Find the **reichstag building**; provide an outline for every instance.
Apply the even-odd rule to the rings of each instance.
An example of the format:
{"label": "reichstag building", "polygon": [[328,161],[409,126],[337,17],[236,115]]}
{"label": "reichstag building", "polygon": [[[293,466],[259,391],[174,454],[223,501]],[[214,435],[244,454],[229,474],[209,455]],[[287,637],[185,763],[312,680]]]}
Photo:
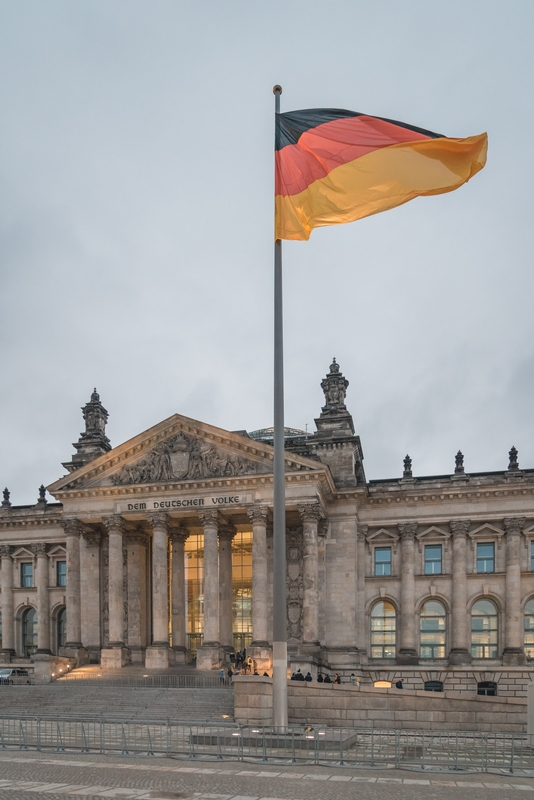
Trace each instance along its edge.
{"label": "reichstag building", "polygon": [[[83,411],[85,426],[62,478],[46,488],[55,502],[47,501],[44,486],[34,506],[14,506],[6,488],[1,506],[1,662],[6,663],[54,654],[114,668],[135,664],[162,669],[178,664],[196,664],[198,669],[214,669],[228,663],[232,652],[245,648],[260,673],[271,668],[272,616],[272,535],[273,463],[272,430],[229,432],[177,414],[113,449],[105,433],[108,414],[95,390]],[[459,451],[452,474],[427,477],[414,476],[408,455],[397,478],[366,480],[362,447],[346,404],[347,381],[335,359],[321,385],[326,397],[313,434],[286,429],[287,593],[287,631],[291,671],[334,672],[377,684],[403,679],[405,687],[520,694],[531,678],[530,658],[534,657],[534,469],[520,469],[516,448],[503,457],[503,471],[467,474]]]}

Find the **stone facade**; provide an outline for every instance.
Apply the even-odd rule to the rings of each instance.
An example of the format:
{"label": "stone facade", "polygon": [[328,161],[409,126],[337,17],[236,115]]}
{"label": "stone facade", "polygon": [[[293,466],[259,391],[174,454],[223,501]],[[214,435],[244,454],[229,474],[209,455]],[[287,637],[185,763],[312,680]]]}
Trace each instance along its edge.
{"label": "stone facade", "polygon": [[[43,486],[34,506],[14,506],[6,488],[0,510],[2,662],[38,653],[120,667],[134,662],[158,669],[190,661],[194,636],[197,667],[206,669],[228,664],[236,639],[235,603],[251,603],[248,653],[261,673],[270,669],[272,633],[272,430],[229,432],[177,414],[112,450],[104,429],[108,416],[95,389],[83,412],[86,430],[75,445],[76,455],[64,465],[69,473],[47,488],[56,502],[47,502]],[[326,397],[313,434],[286,430],[287,630],[290,668],[357,676],[363,686],[403,678],[414,691],[435,684],[471,695],[480,690],[504,696],[524,696],[534,646],[534,469],[520,469],[517,450],[511,448],[507,465],[501,472],[468,474],[460,451],[454,458],[454,472],[444,476],[418,477],[408,455],[398,478],[367,481],[363,466],[363,449],[345,402],[349,383],[334,360],[321,384]],[[194,540],[202,550],[200,608],[194,623],[183,554]],[[246,579],[246,564],[237,579],[233,556],[245,533],[251,540],[251,575]]]}

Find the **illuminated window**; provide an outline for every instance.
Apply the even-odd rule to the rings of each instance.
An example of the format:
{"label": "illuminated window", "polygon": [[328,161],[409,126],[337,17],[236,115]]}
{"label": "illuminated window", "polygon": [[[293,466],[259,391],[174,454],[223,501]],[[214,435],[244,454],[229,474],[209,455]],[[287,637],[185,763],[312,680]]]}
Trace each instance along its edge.
{"label": "illuminated window", "polygon": [[425,560],[425,575],[442,574],[442,545],[426,545],[424,550]]}
{"label": "illuminated window", "polygon": [[374,682],[373,686],[377,688],[391,688],[393,684],[389,681],[383,680],[379,680]]}
{"label": "illuminated window", "polygon": [[394,659],[396,656],[396,612],[394,606],[389,601],[379,601],[373,608],[371,614],[371,658],[376,659]]}
{"label": "illuminated window", "polygon": [[203,639],[203,613],[204,591],[204,537],[203,533],[189,535],[184,545],[185,565],[186,595],[187,645],[192,654],[195,654]]}
{"label": "illuminated window", "polygon": [[232,589],[233,611],[233,633],[234,647],[237,651],[247,647],[252,641],[252,532],[246,531],[244,532],[237,532],[232,541]]}
{"label": "illuminated window", "polygon": [[498,642],[498,622],[497,609],[493,601],[486,599],[480,599],[474,603],[471,613],[471,654],[474,659],[488,659],[497,658]]}
{"label": "illuminated window", "polygon": [[377,576],[391,576],[391,547],[377,547],[374,551],[374,574]]}
{"label": "illuminated window", "polygon": [[524,647],[525,655],[529,658],[534,658],[534,599],[531,599],[526,603],[524,611]]}
{"label": "illuminated window", "polygon": [[446,634],[446,612],[444,607],[441,602],[434,600],[429,600],[424,603],[420,613],[420,658],[441,659],[445,658]]}

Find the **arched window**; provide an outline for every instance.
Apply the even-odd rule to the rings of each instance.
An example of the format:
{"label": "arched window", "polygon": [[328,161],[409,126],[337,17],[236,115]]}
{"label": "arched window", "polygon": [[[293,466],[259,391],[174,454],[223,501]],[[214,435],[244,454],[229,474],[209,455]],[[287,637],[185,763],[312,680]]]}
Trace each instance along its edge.
{"label": "arched window", "polygon": [[58,652],[60,648],[65,647],[66,637],[66,608],[64,607],[60,609],[57,615],[57,631],[56,629],[57,637],[57,646]]}
{"label": "arched window", "polygon": [[36,652],[37,648],[37,614],[35,608],[29,608],[24,611],[22,618],[22,643],[23,653],[25,657],[28,657]]}
{"label": "arched window", "polygon": [[498,648],[498,617],[497,608],[494,602],[488,599],[483,598],[475,602],[472,608],[471,615],[471,654],[474,659],[490,659],[497,658]]}
{"label": "arched window", "polygon": [[379,601],[373,608],[371,614],[371,658],[376,659],[394,659],[396,656],[396,612],[392,603],[387,601]]}
{"label": "arched window", "polygon": [[442,603],[436,600],[427,600],[422,607],[420,613],[420,657],[431,659],[444,659],[446,654],[445,652],[446,642],[446,612]]}
{"label": "arched window", "polygon": [[529,658],[534,658],[534,598],[526,603],[524,610],[524,649],[525,655]]}

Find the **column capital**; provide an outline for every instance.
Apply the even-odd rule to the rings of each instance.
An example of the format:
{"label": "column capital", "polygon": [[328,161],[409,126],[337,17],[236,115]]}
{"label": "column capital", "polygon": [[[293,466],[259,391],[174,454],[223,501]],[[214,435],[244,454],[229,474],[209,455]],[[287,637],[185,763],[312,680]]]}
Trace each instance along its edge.
{"label": "column capital", "polygon": [[318,522],[324,518],[324,511],[319,503],[305,503],[303,504],[298,504],[298,511],[303,523],[310,522]]}
{"label": "column capital", "polygon": [[219,521],[219,514],[218,510],[214,509],[205,509],[201,510],[197,510],[197,514],[202,523],[203,527],[218,527]]}
{"label": "column capital", "polygon": [[268,506],[262,505],[246,505],[246,511],[249,518],[252,523],[262,523],[266,525],[268,521],[269,517],[269,510]]}
{"label": "column capital", "polygon": [[35,543],[30,546],[31,551],[33,552],[36,557],[47,557],[47,543]]}
{"label": "column capital", "polygon": [[461,520],[451,520],[449,523],[449,527],[454,537],[467,536],[471,522],[469,519],[465,519]]}
{"label": "column capital", "polygon": [[88,530],[83,531],[82,535],[85,542],[87,546],[93,547],[97,547],[100,545],[102,534],[99,532],[88,529]]}
{"label": "column capital", "polygon": [[406,523],[398,523],[397,527],[401,538],[401,540],[413,540],[418,526],[417,522],[410,522]]}
{"label": "column capital", "polygon": [[102,523],[108,534],[113,531],[118,532],[122,534],[124,533],[124,521],[121,515],[110,515],[102,517]]}
{"label": "column capital", "polygon": [[0,546],[0,557],[2,558],[6,558],[11,557],[12,547],[9,545],[4,545]]}
{"label": "column capital", "polygon": [[124,536],[126,544],[139,544],[146,547],[148,544],[148,537],[146,533],[141,529],[137,530],[129,531]]}
{"label": "column capital", "polygon": [[219,532],[219,539],[230,541],[235,537],[237,531],[234,525],[226,523],[219,525],[218,534]]}
{"label": "column capital", "polygon": [[163,528],[168,531],[169,516],[166,513],[162,512],[147,512],[147,518],[152,528]]}
{"label": "column capital", "polygon": [[80,537],[83,531],[83,524],[79,520],[75,518],[65,519],[60,521],[60,524],[63,529],[65,533],[66,537]]}
{"label": "column capital", "polygon": [[525,524],[526,518],[524,517],[510,517],[504,519],[504,527],[506,531],[507,536],[516,534],[518,535],[522,533]]}
{"label": "column capital", "polygon": [[190,533],[187,529],[183,527],[173,528],[169,531],[169,537],[173,543],[181,544],[184,545],[186,541],[189,537]]}

